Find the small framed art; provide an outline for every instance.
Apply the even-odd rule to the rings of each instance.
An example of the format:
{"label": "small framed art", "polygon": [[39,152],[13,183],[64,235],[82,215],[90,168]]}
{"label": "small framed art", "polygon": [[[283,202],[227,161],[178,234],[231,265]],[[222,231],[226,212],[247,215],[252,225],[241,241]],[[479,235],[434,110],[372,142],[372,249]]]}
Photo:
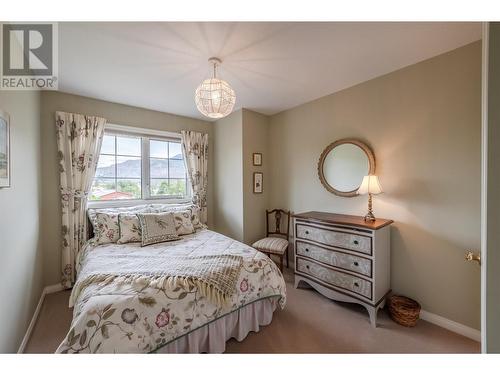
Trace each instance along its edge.
{"label": "small framed art", "polygon": [[263,192],[263,173],[259,172],[254,172],[253,175],[253,193],[258,194],[259,194]]}
{"label": "small framed art", "polygon": [[253,165],[256,166],[262,166],[262,154],[260,153],[253,153]]}
{"label": "small framed art", "polygon": [[10,119],[8,114],[0,109],[0,188],[10,187],[10,179],[11,175],[10,166]]}

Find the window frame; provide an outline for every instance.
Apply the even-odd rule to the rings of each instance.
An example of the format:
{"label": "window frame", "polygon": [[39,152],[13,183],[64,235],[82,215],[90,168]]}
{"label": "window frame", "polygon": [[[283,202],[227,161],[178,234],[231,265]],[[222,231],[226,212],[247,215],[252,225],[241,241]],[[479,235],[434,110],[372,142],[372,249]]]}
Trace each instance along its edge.
{"label": "window frame", "polygon": [[168,142],[181,143],[181,137],[180,133],[143,128],[112,124],[106,124],[104,134],[117,136],[140,137],[141,141],[141,199],[131,199],[99,200],[88,200],[87,207],[91,208],[124,207],[150,203],[165,203],[178,204],[191,202],[192,198],[192,190],[189,178],[186,174],[186,197],[162,195],[156,196],[151,196],[150,187],[150,140],[166,141]]}

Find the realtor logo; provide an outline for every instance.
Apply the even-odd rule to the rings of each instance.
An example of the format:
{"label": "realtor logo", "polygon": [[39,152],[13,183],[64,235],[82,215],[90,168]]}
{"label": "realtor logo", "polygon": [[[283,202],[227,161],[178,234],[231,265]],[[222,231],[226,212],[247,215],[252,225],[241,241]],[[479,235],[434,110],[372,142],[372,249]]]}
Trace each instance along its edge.
{"label": "realtor logo", "polygon": [[1,25],[1,41],[2,45],[1,52],[1,66],[0,89],[9,90],[57,90],[57,24],[48,23],[36,24],[25,24],[10,23]]}

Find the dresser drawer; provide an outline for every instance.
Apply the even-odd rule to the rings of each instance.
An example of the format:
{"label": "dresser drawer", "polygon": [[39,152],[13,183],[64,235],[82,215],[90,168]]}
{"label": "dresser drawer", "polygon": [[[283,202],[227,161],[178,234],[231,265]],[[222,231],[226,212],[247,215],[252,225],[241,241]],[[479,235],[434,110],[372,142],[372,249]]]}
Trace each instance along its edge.
{"label": "dresser drawer", "polygon": [[369,299],[372,299],[372,283],[363,279],[338,271],[332,270],[328,268],[307,260],[299,258],[297,258],[297,271],[311,276],[317,279],[333,286],[341,288],[363,296]]}
{"label": "dresser drawer", "polygon": [[372,261],[361,257],[323,248],[312,244],[299,241],[296,241],[296,253],[301,256],[310,258],[336,267],[341,268],[367,276],[372,278]]}
{"label": "dresser drawer", "polygon": [[347,249],[371,255],[372,251],[372,246],[371,237],[341,232],[336,231],[332,229],[327,229],[319,228],[303,224],[297,224],[296,229],[296,237],[309,240],[328,245]]}

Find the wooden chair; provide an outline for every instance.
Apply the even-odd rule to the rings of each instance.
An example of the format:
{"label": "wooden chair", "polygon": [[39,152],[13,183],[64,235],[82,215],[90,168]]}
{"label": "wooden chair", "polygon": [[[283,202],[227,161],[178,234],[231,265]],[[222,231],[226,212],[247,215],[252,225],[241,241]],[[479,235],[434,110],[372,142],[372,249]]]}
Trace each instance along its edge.
{"label": "wooden chair", "polygon": [[[283,259],[286,253],[286,266],[288,269],[289,263],[289,246],[290,220],[291,216],[290,211],[279,209],[274,209],[272,210],[266,210],[266,237],[255,242],[254,242],[252,246],[259,251],[271,257],[271,255],[276,255],[280,257],[280,270],[283,271]],[[274,232],[271,228],[272,221],[269,220],[269,217],[274,215]],[[284,229],[282,224],[286,224],[286,230]]]}

